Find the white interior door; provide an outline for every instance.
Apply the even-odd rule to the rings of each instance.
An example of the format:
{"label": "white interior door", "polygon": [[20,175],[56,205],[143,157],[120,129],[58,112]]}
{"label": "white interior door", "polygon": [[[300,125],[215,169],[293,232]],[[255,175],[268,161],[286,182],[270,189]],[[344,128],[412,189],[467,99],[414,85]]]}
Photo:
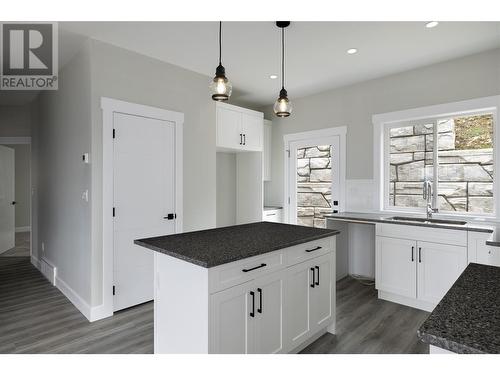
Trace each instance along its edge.
{"label": "white interior door", "polygon": [[175,214],[175,124],[167,121],[119,113],[114,113],[113,124],[115,130],[113,167],[114,171],[113,191],[115,212],[114,223],[114,311],[152,300],[154,293],[154,259],[152,251],[133,244],[134,239],[171,234],[175,233],[175,219],[168,219],[168,214]]}
{"label": "white interior door", "polygon": [[[313,138],[306,140],[296,141],[290,142],[289,146],[288,179],[288,191],[289,195],[288,214],[287,222],[291,224],[313,225],[317,226],[318,221],[313,219],[320,217],[323,212],[339,211],[340,187],[340,136],[331,136],[322,138]],[[310,223],[305,224],[305,219],[298,223],[298,213],[302,210],[312,214],[308,214],[311,218]],[[304,194],[305,189],[309,191],[309,197],[310,207],[305,207],[304,200],[297,194]],[[300,187],[299,184],[304,185],[307,181],[303,180],[308,178],[311,186],[305,187]],[[326,146],[330,146],[329,153],[329,157],[325,156],[327,151],[322,151]],[[330,158],[330,163],[325,166],[325,159]],[[301,153],[305,149],[303,158],[298,153],[300,149]],[[330,182],[327,177],[328,169],[330,169],[329,176]],[[321,148],[315,153],[314,149],[318,147]],[[306,175],[308,170],[310,174]]]}
{"label": "white interior door", "polygon": [[15,208],[14,204],[15,196],[15,150],[4,146],[0,146],[0,253],[7,251],[15,246]]}

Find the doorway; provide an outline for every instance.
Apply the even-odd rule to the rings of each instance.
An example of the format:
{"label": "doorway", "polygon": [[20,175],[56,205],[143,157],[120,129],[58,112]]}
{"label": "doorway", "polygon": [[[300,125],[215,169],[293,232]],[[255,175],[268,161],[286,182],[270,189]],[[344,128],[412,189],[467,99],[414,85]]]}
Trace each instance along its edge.
{"label": "doorway", "polygon": [[30,257],[31,253],[31,141],[30,137],[5,137],[0,139],[0,256]]}
{"label": "doorway", "polygon": [[111,315],[117,311],[149,301],[154,298],[154,253],[132,243],[136,239],[178,233],[182,231],[182,136],[183,114],[157,108],[130,103],[102,97],[103,121],[103,306],[102,314],[96,313],[92,320]]}
{"label": "doorway", "polygon": [[326,228],[326,220],[325,215],[334,212],[340,212],[344,210],[345,162],[345,128],[332,128],[318,131],[314,131],[288,135],[285,136],[286,153],[285,183],[286,211],[285,215],[288,223],[320,228]]}

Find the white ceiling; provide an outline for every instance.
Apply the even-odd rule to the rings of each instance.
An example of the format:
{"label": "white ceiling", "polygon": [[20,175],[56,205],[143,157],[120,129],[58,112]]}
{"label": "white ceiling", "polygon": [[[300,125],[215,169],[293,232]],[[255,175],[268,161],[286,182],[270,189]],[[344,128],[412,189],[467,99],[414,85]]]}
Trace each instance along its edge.
{"label": "white ceiling", "polygon": [[[442,22],[434,29],[427,29],[424,22],[293,22],[286,32],[286,87],[291,99],[304,96],[347,85],[495,48],[500,47],[500,22]],[[61,31],[60,54],[61,66],[73,55],[81,40],[78,36],[89,37],[174,64],[207,76],[207,82],[214,75],[218,57],[218,22],[64,22],[59,25]],[[234,99],[256,105],[270,104],[276,99],[280,86],[279,80],[270,80],[269,74],[280,74],[280,32],[273,22],[223,22],[223,64],[235,90]],[[358,54],[346,55],[346,50],[353,47],[358,49]]]}

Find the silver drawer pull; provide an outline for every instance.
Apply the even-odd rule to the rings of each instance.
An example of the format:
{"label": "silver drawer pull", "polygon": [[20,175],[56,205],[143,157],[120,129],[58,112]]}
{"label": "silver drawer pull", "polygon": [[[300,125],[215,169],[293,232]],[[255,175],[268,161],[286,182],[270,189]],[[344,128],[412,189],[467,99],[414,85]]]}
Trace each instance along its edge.
{"label": "silver drawer pull", "polygon": [[318,250],[322,248],[321,246],[318,246],[312,249],[310,249],[304,250],[309,253],[310,252],[312,252]]}

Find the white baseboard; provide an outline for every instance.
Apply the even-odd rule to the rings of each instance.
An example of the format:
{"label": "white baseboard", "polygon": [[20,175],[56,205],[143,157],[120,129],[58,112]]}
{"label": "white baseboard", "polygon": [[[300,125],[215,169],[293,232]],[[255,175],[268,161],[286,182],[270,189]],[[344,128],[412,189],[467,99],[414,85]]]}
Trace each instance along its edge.
{"label": "white baseboard", "polygon": [[31,231],[31,226],[26,226],[22,227],[16,227],[15,230],[16,233],[23,232],[27,232]]}
{"label": "white baseboard", "polygon": [[109,309],[109,306],[104,306],[106,305],[102,304],[91,308],[89,321],[92,322],[112,316],[113,316],[113,311]]}
{"label": "white baseboard", "polygon": [[91,320],[91,308],[84,299],[77,294],[71,287],[58,276],[56,278],[56,286],[68,299],[90,322]]}

